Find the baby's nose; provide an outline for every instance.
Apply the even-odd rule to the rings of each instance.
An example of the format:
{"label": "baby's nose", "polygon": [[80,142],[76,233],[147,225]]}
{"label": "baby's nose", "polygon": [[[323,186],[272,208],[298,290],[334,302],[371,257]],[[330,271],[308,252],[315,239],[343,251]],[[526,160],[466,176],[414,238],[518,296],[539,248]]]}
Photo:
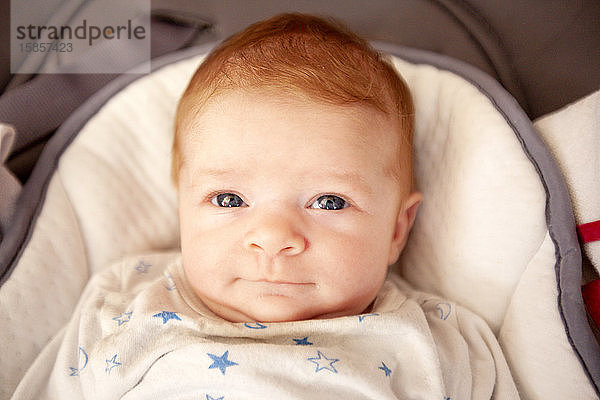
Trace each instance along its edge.
{"label": "baby's nose", "polygon": [[245,235],[245,244],[246,248],[252,251],[271,256],[281,255],[292,256],[302,253],[306,247],[306,238],[298,230],[294,223],[289,219],[282,216],[271,215],[261,218],[257,221],[253,225]]}

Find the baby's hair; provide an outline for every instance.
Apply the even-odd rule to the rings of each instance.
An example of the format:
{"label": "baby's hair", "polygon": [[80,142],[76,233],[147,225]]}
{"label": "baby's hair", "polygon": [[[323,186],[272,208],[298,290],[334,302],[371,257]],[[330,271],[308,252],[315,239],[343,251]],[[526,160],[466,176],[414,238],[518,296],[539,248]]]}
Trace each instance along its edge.
{"label": "baby's hair", "polygon": [[208,54],[193,76],[179,103],[176,113],[172,173],[176,183],[183,162],[181,147],[183,133],[190,131],[196,118],[210,99],[228,91],[259,88],[283,95],[290,94],[329,104],[343,106],[359,105],[370,107],[399,122],[398,162],[391,170],[397,178],[405,177],[412,186],[412,157],[413,105],[409,90],[387,57],[373,49],[368,42],[353,33],[337,22],[303,14],[283,14],[252,25],[224,41]]}

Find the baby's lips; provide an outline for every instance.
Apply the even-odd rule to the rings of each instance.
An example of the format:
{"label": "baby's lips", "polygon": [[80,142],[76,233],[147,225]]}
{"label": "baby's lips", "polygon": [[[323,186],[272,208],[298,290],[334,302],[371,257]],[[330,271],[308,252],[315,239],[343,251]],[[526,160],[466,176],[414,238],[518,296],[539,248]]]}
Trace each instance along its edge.
{"label": "baby's lips", "polygon": [[282,279],[281,279],[280,279],[258,278],[260,279],[252,279],[247,281],[257,283],[263,283],[277,285],[310,285],[314,283],[310,282],[306,282],[294,280]]}

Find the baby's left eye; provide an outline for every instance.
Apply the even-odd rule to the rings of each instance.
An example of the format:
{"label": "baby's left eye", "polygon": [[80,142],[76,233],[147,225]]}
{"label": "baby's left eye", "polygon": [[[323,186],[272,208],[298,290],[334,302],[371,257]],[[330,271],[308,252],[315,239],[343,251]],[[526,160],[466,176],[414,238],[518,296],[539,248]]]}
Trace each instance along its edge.
{"label": "baby's left eye", "polygon": [[241,207],[245,206],[245,202],[241,198],[241,197],[235,194],[231,193],[221,193],[211,198],[211,203],[219,207],[229,208],[236,207]]}
{"label": "baby's left eye", "polygon": [[334,195],[322,195],[311,204],[310,208],[316,209],[331,210],[339,210],[348,207],[349,205],[344,199],[338,196]]}

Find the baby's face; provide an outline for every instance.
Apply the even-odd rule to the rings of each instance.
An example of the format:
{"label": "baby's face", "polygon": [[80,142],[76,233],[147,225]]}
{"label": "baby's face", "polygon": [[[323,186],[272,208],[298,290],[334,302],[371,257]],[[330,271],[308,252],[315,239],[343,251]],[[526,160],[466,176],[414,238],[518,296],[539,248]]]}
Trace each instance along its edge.
{"label": "baby's face", "polygon": [[213,99],[183,141],[184,161],[179,178],[179,198],[182,254],[185,273],[197,295],[214,313],[232,322],[260,321],[265,322],[299,320],[360,314],[369,308],[385,278],[388,265],[396,260],[412,222],[400,204],[403,191],[388,171],[395,157],[394,125],[378,114],[361,107],[344,108],[252,92],[230,92]]}

